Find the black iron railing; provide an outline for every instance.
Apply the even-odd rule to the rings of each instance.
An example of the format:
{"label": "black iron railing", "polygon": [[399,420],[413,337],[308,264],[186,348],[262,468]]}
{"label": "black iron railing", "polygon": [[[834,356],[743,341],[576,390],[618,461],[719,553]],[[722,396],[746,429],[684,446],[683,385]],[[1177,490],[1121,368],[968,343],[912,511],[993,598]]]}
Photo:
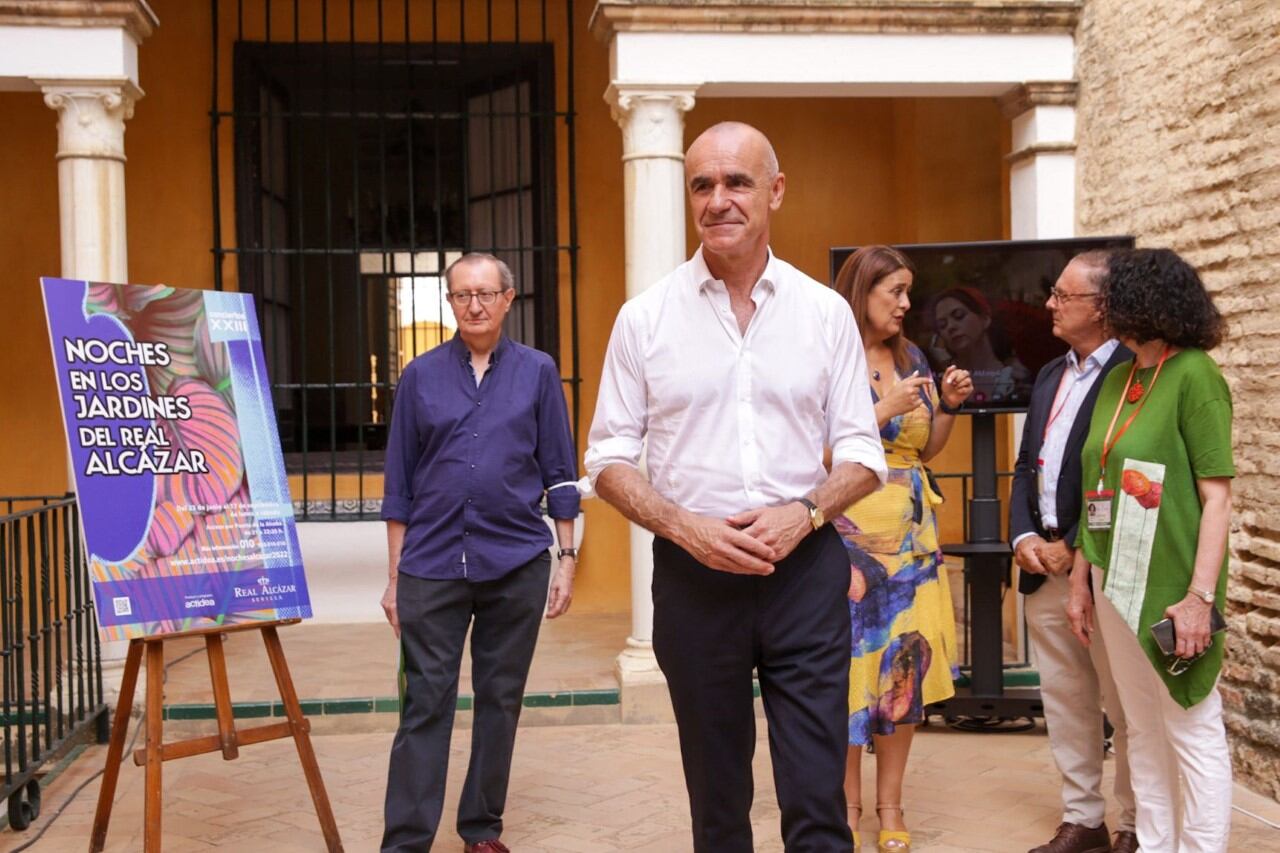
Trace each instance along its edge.
{"label": "black iron railing", "polygon": [[12,829],[25,829],[40,810],[40,774],[53,761],[84,740],[106,741],[108,712],[104,701],[100,647],[86,558],[81,542],[78,509],[73,496],[0,498],[5,513],[0,519],[0,656],[3,660],[3,685],[0,694],[0,720],[3,724],[4,784],[0,794],[8,801],[8,823]]}

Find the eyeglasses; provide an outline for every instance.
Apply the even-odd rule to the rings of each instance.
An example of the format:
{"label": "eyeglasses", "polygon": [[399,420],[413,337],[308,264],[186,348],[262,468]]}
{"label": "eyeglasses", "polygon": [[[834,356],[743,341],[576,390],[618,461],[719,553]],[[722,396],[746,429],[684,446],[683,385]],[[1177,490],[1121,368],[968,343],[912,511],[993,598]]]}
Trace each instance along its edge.
{"label": "eyeglasses", "polygon": [[1073,300],[1087,298],[1097,298],[1102,294],[1095,292],[1071,293],[1063,290],[1055,285],[1049,289],[1050,297],[1056,300],[1059,304],[1063,305],[1067,304]]}
{"label": "eyeglasses", "polygon": [[499,295],[505,291],[497,290],[487,290],[465,291],[455,291],[447,293],[448,300],[453,304],[459,307],[467,307],[473,298],[478,300],[483,305],[493,304]]}

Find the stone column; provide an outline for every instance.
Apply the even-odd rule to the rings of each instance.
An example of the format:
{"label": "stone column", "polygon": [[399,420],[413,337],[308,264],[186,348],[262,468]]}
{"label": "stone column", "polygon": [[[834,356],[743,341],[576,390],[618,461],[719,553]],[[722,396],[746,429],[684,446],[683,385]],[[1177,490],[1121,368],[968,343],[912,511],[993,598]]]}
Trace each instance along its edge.
{"label": "stone column", "polygon": [[[1055,82],[1031,82],[1020,85],[999,99],[1002,112],[1012,123],[1012,151],[1005,157],[1010,166],[1011,239],[1042,239],[1069,238],[1075,235],[1075,106],[1077,85],[1074,81]],[[1018,413],[1013,418],[1011,453],[1016,454],[1025,424],[1026,414]],[[1017,646],[1022,646],[1024,617],[1022,596],[1014,599]],[[1034,649],[1028,651],[1034,664]]]}
{"label": "stone column", "polygon": [[[58,159],[61,262],[62,278],[124,283],[128,281],[124,165],[124,141],[125,121],[132,117],[134,104],[144,94],[130,80],[38,80],[46,105],[58,112]],[[102,647],[103,687],[108,706],[114,708],[119,691],[129,641],[103,642]],[[141,705],[143,692],[139,690],[134,706]],[[68,482],[75,483],[69,472]]]}
{"label": "stone column", "polygon": [[[622,130],[625,191],[625,274],[627,299],[632,298],[664,277],[686,259],[683,115],[693,107],[696,87],[613,83],[604,96]],[[652,534],[633,523],[630,527],[630,552],[632,627],[626,646],[617,659],[616,672],[619,682],[623,722],[654,722],[672,719],[669,698],[652,649]]]}
{"label": "stone column", "polygon": [[1010,165],[1011,236],[1015,239],[1071,238],[1075,232],[1075,107],[1077,85],[1074,81],[1025,83],[1003,96],[1000,101],[1004,115],[1012,120],[1012,151],[1006,158]]}
{"label": "stone column", "polygon": [[124,169],[124,122],[132,117],[134,104],[143,94],[130,80],[83,81],[69,80],[36,80],[44,93],[45,104],[58,112],[58,164],[60,209],[61,275],[66,278],[118,282],[127,282],[127,250]]}

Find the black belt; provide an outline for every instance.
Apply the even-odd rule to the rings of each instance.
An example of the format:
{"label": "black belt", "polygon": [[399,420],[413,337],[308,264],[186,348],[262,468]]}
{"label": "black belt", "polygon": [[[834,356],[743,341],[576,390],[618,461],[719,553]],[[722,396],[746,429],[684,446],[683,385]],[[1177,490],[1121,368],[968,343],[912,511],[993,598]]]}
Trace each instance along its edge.
{"label": "black belt", "polygon": [[1057,528],[1052,528],[1046,527],[1044,530],[1044,534],[1043,538],[1047,541],[1052,542],[1061,540],[1063,537],[1063,531]]}

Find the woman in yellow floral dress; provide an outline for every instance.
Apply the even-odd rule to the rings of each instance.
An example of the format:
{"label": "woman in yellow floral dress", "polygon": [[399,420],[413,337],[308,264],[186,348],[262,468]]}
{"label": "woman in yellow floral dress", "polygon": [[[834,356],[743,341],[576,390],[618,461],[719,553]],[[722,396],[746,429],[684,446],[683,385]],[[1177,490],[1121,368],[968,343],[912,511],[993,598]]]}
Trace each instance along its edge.
{"label": "woman in yellow floral dress", "polygon": [[942,501],[926,477],[924,464],[941,450],[951,433],[955,411],[974,390],[969,372],[951,366],[937,384],[922,352],[901,334],[914,274],[908,258],[886,245],[860,248],[843,266],[834,285],[852,306],[862,337],[890,476],[884,488],[857,503],[835,522],[850,556],[851,651],[849,741],[845,787],[854,835],[861,812],[861,753],[874,738],[876,758],[876,809],[880,824],[878,850],[902,853],[911,847],[901,808],[902,784],[915,725],[923,722],[925,705],[951,697],[956,650],[954,613],[939,545],[934,507]]}

